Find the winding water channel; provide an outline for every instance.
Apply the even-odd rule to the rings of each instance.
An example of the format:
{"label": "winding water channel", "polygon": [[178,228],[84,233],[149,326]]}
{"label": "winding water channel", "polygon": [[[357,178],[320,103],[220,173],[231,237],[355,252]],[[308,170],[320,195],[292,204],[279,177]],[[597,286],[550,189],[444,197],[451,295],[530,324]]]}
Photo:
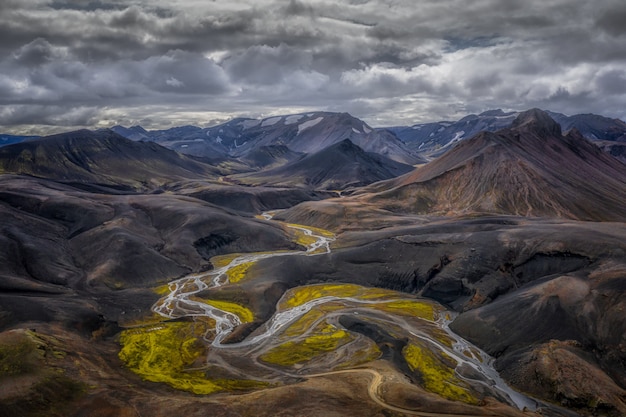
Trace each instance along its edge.
{"label": "winding water channel", "polygon": [[[366,300],[354,297],[325,296],[310,300],[298,306],[278,311],[253,335],[237,343],[223,343],[236,327],[242,324],[240,317],[232,312],[225,311],[194,298],[195,295],[205,290],[229,284],[228,271],[240,265],[264,259],[286,256],[313,256],[331,252],[330,243],[335,239],[323,235],[303,226],[287,225],[315,239],[308,247],[307,251],[296,251],[254,254],[243,254],[235,258],[227,265],[205,273],[190,275],[169,283],[169,293],[153,306],[153,311],[169,319],[176,319],[184,317],[206,317],[215,321],[214,336],[211,341],[211,349],[226,350],[258,347],[271,341],[274,336],[315,308],[326,304],[339,302],[354,308],[353,314],[359,314],[357,309],[366,308],[368,304],[379,304],[381,300]],[[511,404],[521,409],[535,410],[538,405],[536,401],[513,390],[503,381],[493,366],[494,360],[486,353],[454,333],[448,326],[454,315],[453,311],[440,314],[436,323],[454,342],[451,347],[418,330],[409,332],[411,336],[430,345],[432,349],[442,351],[457,363],[457,370],[463,367],[470,368],[481,377],[479,381],[472,378],[472,383],[482,383]],[[264,214],[264,219],[271,220],[271,215]],[[460,379],[467,379],[460,374]],[[286,372],[286,376],[294,376]]]}

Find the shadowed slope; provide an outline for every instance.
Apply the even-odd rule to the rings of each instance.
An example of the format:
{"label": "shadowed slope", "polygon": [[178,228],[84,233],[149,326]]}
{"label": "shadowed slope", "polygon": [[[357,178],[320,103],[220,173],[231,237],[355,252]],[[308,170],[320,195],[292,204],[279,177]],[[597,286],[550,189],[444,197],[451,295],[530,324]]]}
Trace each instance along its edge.
{"label": "shadowed slope", "polygon": [[217,173],[216,169],[153,143],[133,142],[109,130],[92,132],[87,130],[80,130],[4,147],[0,151],[0,173],[26,174],[61,181],[121,186],[125,188],[143,189],[152,188],[177,179],[214,177]]}
{"label": "shadowed slope", "polygon": [[281,145],[270,145],[268,146],[262,146],[249,152],[246,156],[242,158],[243,161],[252,167],[262,169],[266,169],[284,165],[300,158],[305,155],[302,153],[291,151],[287,146]]}
{"label": "shadowed slope", "polygon": [[[413,153],[392,132],[374,130],[362,121],[346,113],[315,112],[307,114],[275,117],[261,121],[249,121],[250,127],[243,126],[235,148],[230,151],[233,156],[243,156],[262,146],[275,145],[286,145],[293,151],[313,154],[338,143],[347,138],[367,152],[374,152],[400,163],[413,164],[423,162],[423,159]],[[241,144],[242,139],[247,141]]]}
{"label": "shadowed slope", "polygon": [[212,256],[230,253],[299,248],[279,225],[241,215],[194,198],[174,195],[170,193],[117,195],[91,193],[57,182],[20,176],[0,175],[0,329],[21,320],[49,320],[79,322],[90,318],[85,309],[97,315],[94,305],[101,302],[101,312],[114,321],[120,310],[134,306],[149,308],[159,296],[150,289],[191,272],[200,272],[213,267],[209,260]]}
{"label": "shadowed slope", "polygon": [[437,160],[402,177],[375,185],[365,190],[361,198],[396,212],[453,214],[476,212],[483,212],[570,218],[585,220],[624,220],[626,215],[623,211],[623,194],[626,189],[626,166],[600,150],[573,130],[562,137],[560,126],[543,111],[534,109],[523,113],[517,118],[510,129],[504,129],[495,133],[484,132],[460,144]]}
{"label": "shadowed slope", "polygon": [[601,149],[622,162],[626,165],[626,143],[622,142],[603,141],[601,142],[597,142],[597,144]]}
{"label": "shadowed slope", "polygon": [[245,174],[234,177],[245,183],[271,185],[306,187],[311,187],[319,189],[344,189],[351,186],[362,186],[378,181],[392,178],[412,170],[411,166],[397,162],[374,153],[365,151],[348,139],[346,139],[316,153],[308,155],[296,161],[275,169],[254,174]]}

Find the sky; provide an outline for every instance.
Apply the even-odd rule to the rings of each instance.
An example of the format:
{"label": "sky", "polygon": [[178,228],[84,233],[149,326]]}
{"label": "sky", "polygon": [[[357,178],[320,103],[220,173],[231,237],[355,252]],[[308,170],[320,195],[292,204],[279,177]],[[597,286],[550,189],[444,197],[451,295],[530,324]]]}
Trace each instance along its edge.
{"label": "sky", "polygon": [[318,110],[348,112],[375,127],[412,124],[429,121],[450,120],[491,109],[520,110],[536,107],[568,114],[594,113],[626,120],[626,3],[622,0],[310,0],[0,0],[0,133],[41,134],[84,128],[140,125],[153,130],[188,124],[206,127],[238,117],[265,117]]}

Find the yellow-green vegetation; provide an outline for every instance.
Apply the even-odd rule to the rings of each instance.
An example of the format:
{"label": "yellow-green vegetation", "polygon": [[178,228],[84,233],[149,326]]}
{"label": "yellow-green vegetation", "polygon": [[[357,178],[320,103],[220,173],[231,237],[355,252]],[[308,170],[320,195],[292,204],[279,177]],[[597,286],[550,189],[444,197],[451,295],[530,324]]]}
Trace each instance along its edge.
{"label": "yellow-green vegetation", "polygon": [[477,400],[467,389],[463,387],[463,382],[457,378],[453,369],[446,365],[431,352],[414,344],[408,344],[403,350],[403,355],[411,370],[417,373],[421,376],[425,389],[451,400],[460,401],[471,404],[477,404]]}
{"label": "yellow-green vegetation", "polygon": [[321,229],[313,227],[295,224],[287,224],[288,228],[288,232],[293,236],[294,241],[298,244],[302,246],[308,247],[318,241],[317,237],[306,234],[304,230],[300,229],[301,228],[308,229],[316,235],[321,236],[328,238],[334,238],[334,234],[328,231]]}
{"label": "yellow-green vegetation", "polygon": [[371,299],[397,297],[398,293],[392,291],[376,288],[370,288],[352,284],[317,284],[307,286],[299,287],[289,290],[282,299],[279,307],[284,308],[296,307],[318,298],[329,296],[357,298],[370,300]]}
{"label": "yellow-green vegetation", "polygon": [[286,250],[279,250],[275,251],[271,251],[248,253],[247,254],[241,253],[235,253],[223,255],[219,255],[215,256],[210,259],[211,264],[216,268],[221,268],[226,266],[230,264],[235,259],[245,255],[251,256],[258,255],[272,255],[282,253],[287,253],[292,251]]}
{"label": "yellow-green vegetation", "polygon": [[335,234],[327,230],[311,226],[308,226],[296,224],[287,224],[288,226],[293,227],[299,227],[311,230],[314,234],[328,238],[334,238]]}
{"label": "yellow-green vegetation", "polygon": [[170,284],[166,284],[155,288],[154,291],[156,293],[159,295],[163,296],[167,295],[172,292],[172,289],[170,288]]}
{"label": "yellow-green vegetation", "polygon": [[0,345],[0,378],[20,375],[35,370],[40,359],[44,352],[37,349],[37,345],[25,331],[24,333],[11,338],[9,342]]}
{"label": "yellow-green vegetation", "polygon": [[121,332],[120,341],[122,347],[119,356],[129,369],[148,381],[166,383],[174,388],[192,392],[196,394],[210,394],[218,391],[255,388],[268,385],[262,382],[217,379],[210,381],[202,371],[192,370],[187,370],[204,352],[204,345],[199,341],[206,330],[206,326],[200,322],[170,322],[139,329],[131,329]]}
{"label": "yellow-green vegetation", "polygon": [[346,331],[325,323],[321,323],[312,333],[311,335],[301,340],[287,342],[272,349],[259,357],[263,362],[284,366],[291,366],[309,361],[319,355],[325,353],[334,351],[343,345],[353,340],[352,336]]}
{"label": "yellow-green vegetation", "polygon": [[233,254],[221,255],[215,256],[210,259],[211,264],[216,268],[219,268],[224,267],[228,265],[235,259],[243,255],[240,253],[231,253]]}
{"label": "yellow-green vegetation", "polygon": [[245,278],[248,271],[252,266],[256,262],[246,262],[231,268],[227,272],[227,276],[230,283],[237,283]]}
{"label": "yellow-green vegetation", "polygon": [[297,320],[288,326],[281,335],[281,337],[293,338],[303,334],[305,332],[311,328],[328,313],[342,309],[344,306],[339,304],[327,303],[329,304],[320,305],[303,315]]}
{"label": "yellow-green vegetation", "polygon": [[192,364],[203,352],[204,348],[199,339],[205,329],[195,323],[183,322],[169,322],[137,329],[124,330],[121,334],[120,340],[122,347],[119,356],[131,370],[150,381],[157,382],[166,382],[176,388],[191,390],[198,393],[197,389],[205,393],[215,391],[211,383],[208,387],[201,383],[197,388],[191,382],[198,377],[184,372],[184,368]]}
{"label": "yellow-green vegetation", "polygon": [[406,296],[406,294],[399,293],[389,290],[377,288],[372,288],[362,287],[362,293],[357,297],[364,300],[386,299],[389,298],[393,298],[401,296]]}
{"label": "yellow-green vegetation", "polygon": [[200,299],[195,297],[191,297],[192,300],[196,299],[223,311],[229,312],[234,314],[238,316],[242,323],[248,323],[254,321],[254,315],[252,311],[246,307],[236,303],[227,301],[212,300],[208,300]]}
{"label": "yellow-green vegetation", "polygon": [[316,299],[327,296],[348,297],[354,297],[361,293],[362,287],[351,284],[321,284],[317,285],[312,285],[294,288],[285,293],[278,308],[291,308],[299,306]]}
{"label": "yellow-green vegetation", "polygon": [[283,332],[281,336],[284,336],[290,338],[296,337],[302,334],[308,330],[315,322],[321,319],[325,316],[326,312],[319,309],[312,309],[287,327]]}
{"label": "yellow-green vegetation", "polygon": [[435,318],[435,312],[432,304],[426,301],[416,300],[399,300],[397,301],[392,301],[375,305],[375,308],[392,314],[405,315],[422,318],[433,322]]}
{"label": "yellow-green vegetation", "polygon": [[298,244],[302,246],[308,247],[313,244],[317,242],[318,239],[314,236],[308,235],[302,230],[298,229],[290,229],[290,230],[294,237],[294,241]]}

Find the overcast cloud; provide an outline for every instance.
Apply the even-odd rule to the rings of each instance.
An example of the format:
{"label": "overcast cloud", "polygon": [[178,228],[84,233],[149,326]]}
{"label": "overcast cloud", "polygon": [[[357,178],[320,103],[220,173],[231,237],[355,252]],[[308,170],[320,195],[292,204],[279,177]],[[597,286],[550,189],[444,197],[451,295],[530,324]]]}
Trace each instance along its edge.
{"label": "overcast cloud", "polygon": [[139,124],[152,129],[185,124],[205,126],[241,116],[257,117],[317,110],[346,111],[376,127],[456,118],[490,109],[520,110],[537,107],[570,114],[591,112],[626,119],[626,3],[622,0],[522,0],[357,0],[335,1],[313,0],[213,0],[1,0],[0,5],[0,133],[45,133],[84,127],[89,128]]}

